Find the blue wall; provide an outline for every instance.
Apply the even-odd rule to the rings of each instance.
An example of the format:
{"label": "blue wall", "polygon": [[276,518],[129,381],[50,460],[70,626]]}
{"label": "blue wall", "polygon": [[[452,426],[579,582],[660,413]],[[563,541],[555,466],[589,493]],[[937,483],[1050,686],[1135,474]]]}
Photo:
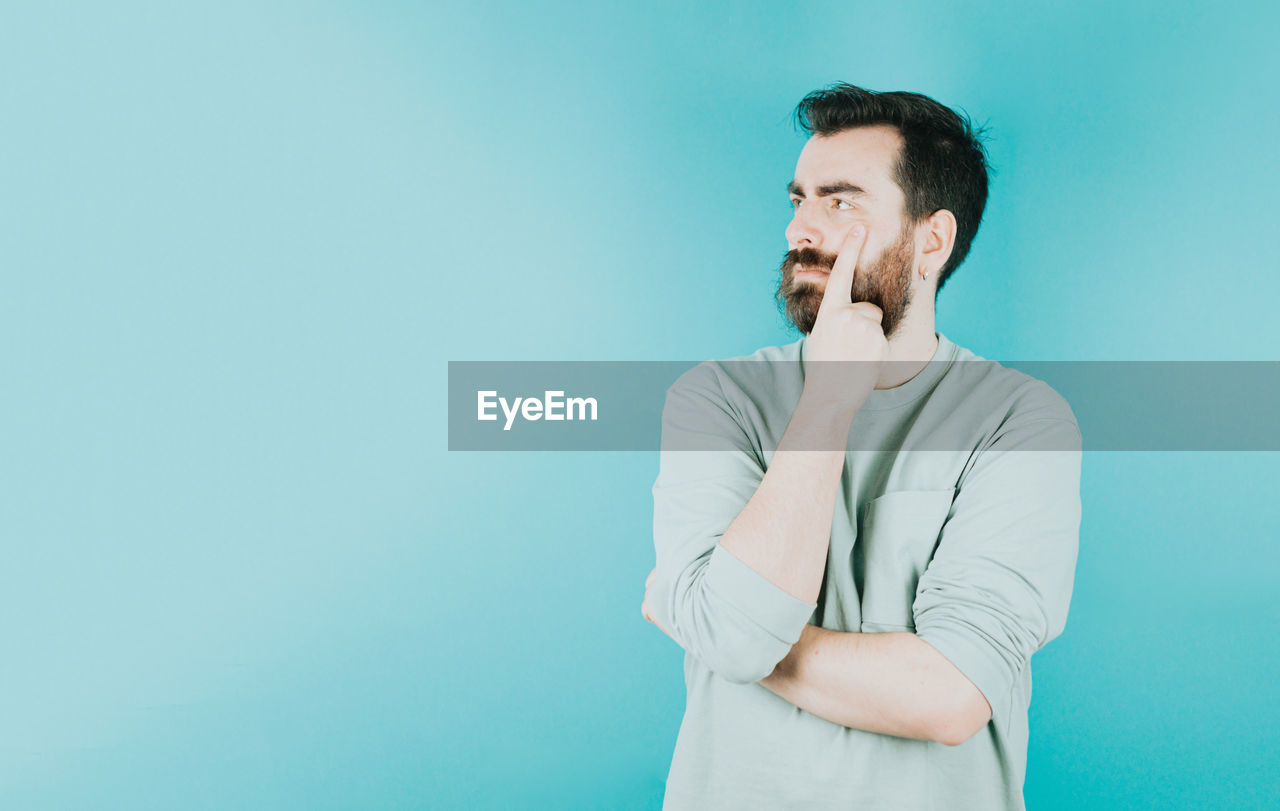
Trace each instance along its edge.
{"label": "blue wall", "polygon": [[[657,454],[448,454],[445,430],[446,361],[493,359],[706,359],[788,341],[771,299],[788,211],[783,190],[802,142],[787,117],[803,93],[834,80],[925,92],[991,123],[996,177],[987,218],[970,258],[939,299],[939,329],[992,359],[1278,359],[1275,190],[1280,183],[1274,6],[1195,3],[971,4],[807,3],[461,4],[234,2],[212,4],[32,4],[0,10],[0,539],[0,640],[0,807],[17,808],[657,807],[683,707],[681,652],[638,613],[652,560],[650,492]],[[1090,453],[1083,466],[1085,515],[1075,598],[1066,633],[1037,656],[1027,797],[1030,808],[1257,807],[1277,803],[1274,685],[1277,455]]]}

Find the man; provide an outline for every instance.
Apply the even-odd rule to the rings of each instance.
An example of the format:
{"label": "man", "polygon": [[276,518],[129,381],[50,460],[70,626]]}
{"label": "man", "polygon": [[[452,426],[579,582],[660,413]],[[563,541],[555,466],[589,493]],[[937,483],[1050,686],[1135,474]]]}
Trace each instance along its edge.
{"label": "man", "polygon": [[961,349],[933,328],[935,293],[963,261],[981,221],[987,194],[987,162],[978,135],[967,120],[932,99],[914,93],[876,93],[844,84],[811,93],[797,107],[797,121],[810,134],[788,188],[794,209],[777,296],[802,339],[737,360],[704,363],[686,373],[667,392],[659,473],[654,486],[656,567],[646,582],[642,614],[684,648],[687,704],[667,782],[664,808],[1022,809],[1033,653],[1064,630],[1078,545],[1081,437],[1071,408],[1047,384]]}

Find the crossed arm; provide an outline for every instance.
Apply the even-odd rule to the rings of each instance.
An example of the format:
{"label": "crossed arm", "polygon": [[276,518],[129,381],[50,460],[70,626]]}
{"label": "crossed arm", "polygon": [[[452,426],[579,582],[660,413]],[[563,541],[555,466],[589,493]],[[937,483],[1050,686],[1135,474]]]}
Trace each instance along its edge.
{"label": "crossed arm", "polygon": [[[942,655],[914,634],[909,632],[875,633],[838,632],[806,624],[799,640],[783,660],[759,684],[796,706],[833,723],[866,731],[956,745],[964,742],[988,723],[992,712],[981,692]],[[645,618],[672,636],[645,612]]]}
{"label": "crossed arm", "polygon": [[[874,633],[839,632],[807,624],[790,652],[759,684],[796,706],[833,723],[870,732],[958,745],[984,727],[991,718],[991,708],[982,693],[948,660],[912,632]],[[676,639],[644,609],[643,616],[670,637]]]}

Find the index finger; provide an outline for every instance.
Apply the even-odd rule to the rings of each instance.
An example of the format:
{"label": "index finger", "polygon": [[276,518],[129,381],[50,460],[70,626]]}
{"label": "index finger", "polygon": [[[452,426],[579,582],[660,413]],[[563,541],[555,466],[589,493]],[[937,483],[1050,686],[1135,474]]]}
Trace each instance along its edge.
{"label": "index finger", "polygon": [[856,265],[862,249],[865,244],[866,228],[863,224],[855,224],[846,235],[832,269],[828,277],[820,310],[851,303],[851,294]]}

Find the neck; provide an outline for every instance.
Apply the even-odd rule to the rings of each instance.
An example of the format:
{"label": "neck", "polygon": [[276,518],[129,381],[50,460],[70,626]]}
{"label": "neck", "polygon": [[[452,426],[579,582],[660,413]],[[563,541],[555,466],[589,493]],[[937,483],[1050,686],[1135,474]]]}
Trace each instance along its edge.
{"label": "neck", "polygon": [[909,315],[903,320],[894,336],[888,342],[888,355],[875,388],[884,389],[896,387],[910,380],[926,367],[937,351],[938,342],[934,329],[933,313],[929,312],[926,319],[912,320]]}

